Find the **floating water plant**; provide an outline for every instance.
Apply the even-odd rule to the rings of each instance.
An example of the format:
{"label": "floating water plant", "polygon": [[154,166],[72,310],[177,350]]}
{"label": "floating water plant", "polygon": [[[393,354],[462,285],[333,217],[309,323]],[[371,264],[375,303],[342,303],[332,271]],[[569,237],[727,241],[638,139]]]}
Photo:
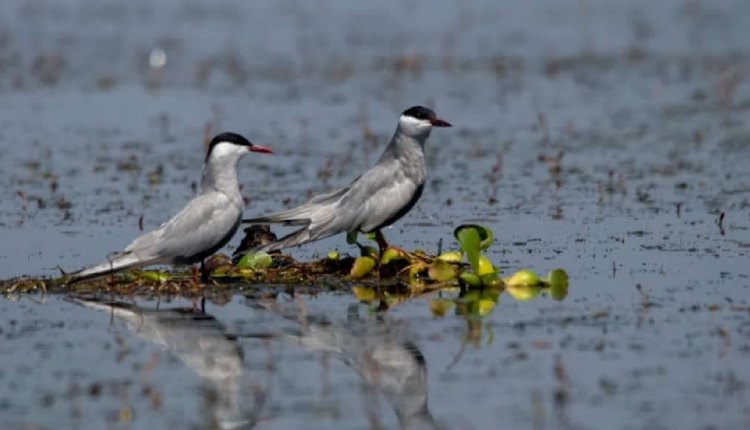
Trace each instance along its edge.
{"label": "floating water plant", "polygon": [[500,277],[500,271],[484,253],[494,242],[494,234],[488,227],[470,224],[457,227],[453,233],[460,249],[447,251],[436,256],[420,251],[407,251],[397,248],[388,248],[380,255],[376,248],[358,243],[354,234],[348,238],[359,247],[360,255],[356,257],[342,255],[337,251],[331,251],[322,259],[309,262],[301,262],[283,254],[259,252],[246,254],[234,262],[224,254],[217,254],[206,260],[205,265],[212,279],[203,283],[189,270],[166,271],[148,270],[134,270],[83,282],[70,286],[65,284],[65,277],[54,279],[31,279],[0,281],[0,291],[5,293],[38,291],[42,288],[51,290],[99,292],[104,291],[126,294],[180,294],[192,297],[205,294],[211,289],[241,288],[243,291],[304,286],[325,290],[349,289],[359,301],[372,304],[374,310],[383,310],[423,294],[440,291],[442,296],[429,302],[433,315],[442,316],[451,310],[460,316],[483,317],[493,310],[504,292],[517,301],[533,300],[540,296],[547,296],[555,300],[562,300],[568,295],[568,276],[562,269],[555,269],[543,278],[530,269],[524,269],[504,278]]}
{"label": "floating water plant", "polygon": [[472,269],[472,272],[464,271],[459,278],[464,285],[474,288],[485,286],[497,287],[503,284],[499,277],[499,272],[488,258],[482,254],[482,251],[487,249],[493,242],[494,236],[491,230],[485,227],[477,225],[461,225],[454,230],[454,235],[459,244],[461,249]]}

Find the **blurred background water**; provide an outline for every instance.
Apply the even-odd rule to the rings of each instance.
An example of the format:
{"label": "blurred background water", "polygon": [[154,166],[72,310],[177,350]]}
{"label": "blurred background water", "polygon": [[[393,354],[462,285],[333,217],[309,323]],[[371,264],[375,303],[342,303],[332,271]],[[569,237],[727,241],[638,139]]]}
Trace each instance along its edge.
{"label": "blurred background water", "polygon": [[[0,2],[0,277],[58,274],[56,267],[74,270],[126,245],[139,229],[156,227],[193,196],[207,135],[229,129],[275,149],[275,157],[246,157],[239,166],[248,215],[259,215],[302,202],[312,193],[345,184],[377,159],[401,111],[417,103],[431,106],[455,128],[435,132],[428,143],[429,184],[417,208],[385,233],[398,246],[436,250],[440,241],[451,247],[454,226],[477,221],[494,229],[497,241],[488,254],[506,273],[528,266],[541,272],[561,266],[572,276],[569,296],[562,303],[543,298],[523,304],[504,294],[491,314],[475,323],[457,314],[436,320],[429,312],[428,297],[401,305],[386,315],[384,325],[402,327],[425,358],[430,417],[446,428],[746,428],[750,425],[748,299],[750,224],[748,26],[750,3],[742,1],[411,1],[407,2],[287,1],[33,1]],[[111,324],[109,315],[54,297],[1,301],[4,366],[0,374],[0,415],[9,428],[203,427],[220,424],[205,377],[180,358],[182,351]],[[363,369],[333,353],[278,340],[283,324],[241,296],[211,302],[207,310],[233,334],[264,331],[266,339],[239,339],[244,372],[267,383],[252,396],[267,396],[250,422],[260,428],[405,426],[384,388],[363,381]],[[369,315],[350,295],[322,295],[305,300],[320,313],[343,312],[331,325],[348,327],[350,306]],[[351,252],[341,236],[291,251],[293,256],[308,260],[335,248]],[[253,371],[269,360],[279,366],[279,380]],[[370,411],[372,391],[386,397],[376,412]]]}

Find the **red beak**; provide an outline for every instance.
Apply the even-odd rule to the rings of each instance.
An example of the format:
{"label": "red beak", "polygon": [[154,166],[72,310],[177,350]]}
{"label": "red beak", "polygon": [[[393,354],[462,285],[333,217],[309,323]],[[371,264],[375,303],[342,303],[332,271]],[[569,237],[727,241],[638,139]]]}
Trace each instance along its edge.
{"label": "red beak", "polygon": [[430,121],[433,127],[452,127],[452,125],[446,121],[439,119],[435,118],[437,119],[433,119]]}
{"label": "red beak", "polygon": [[273,153],[273,152],[270,148],[258,145],[253,145],[248,149],[252,152],[266,153],[269,154]]}

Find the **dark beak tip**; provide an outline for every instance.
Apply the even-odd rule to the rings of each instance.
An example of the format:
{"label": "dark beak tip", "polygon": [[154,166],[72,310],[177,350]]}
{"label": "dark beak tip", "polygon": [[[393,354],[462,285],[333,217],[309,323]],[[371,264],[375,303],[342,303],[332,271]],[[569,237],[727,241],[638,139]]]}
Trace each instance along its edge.
{"label": "dark beak tip", "polygon": [[432,120],[432,125],[436,127],[452,127],[452,125],[448,122],[441,119],[434,119],[436,120]]}

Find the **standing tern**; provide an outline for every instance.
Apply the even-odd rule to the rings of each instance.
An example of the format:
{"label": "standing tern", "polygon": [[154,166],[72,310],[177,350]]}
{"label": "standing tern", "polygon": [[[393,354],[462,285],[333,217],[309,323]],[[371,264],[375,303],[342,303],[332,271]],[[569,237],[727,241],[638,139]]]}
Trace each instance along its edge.
{"label": "standing tern", "polygon": [[121,252],[115,254],[102,263],[70,274],[69,282],[75,282],[104,275],[125,269],[156,264],[191,264],[200,262],[203,273],[203,260],[224,246],[236,232],[240,224],[243,206],[243,201],[237,181],[236,164],[241,157],[249,152],[272,153],[269,148],[253,144],[241,135],[233,133],[222,133],[213,138],[210,142],[204,164],[199,193],[177,214],[157,229],[137,238]]}
{"label": "standing tern", "polygon": [[415,204],[423,192],[426,176],[424,145],[433,127],[451,127],[449,123],[437,117],[433,110],[420,106],[414,106],[404,111],[399,118],[395,134],[377,163],[367,171],[353,180],[348,186],[314,197],[303,205],[278,213],[262,217],[242,220],[243,223],[259,224],[278,223],[295,226],[300,225],[304,227],[276,241],[254,248],[253,251],[274,251],[325,238],[340,233],[375,232],[381,255],[388,245],[380,229],[392,224],[406,214]]}

